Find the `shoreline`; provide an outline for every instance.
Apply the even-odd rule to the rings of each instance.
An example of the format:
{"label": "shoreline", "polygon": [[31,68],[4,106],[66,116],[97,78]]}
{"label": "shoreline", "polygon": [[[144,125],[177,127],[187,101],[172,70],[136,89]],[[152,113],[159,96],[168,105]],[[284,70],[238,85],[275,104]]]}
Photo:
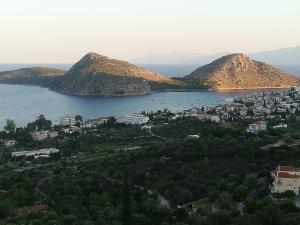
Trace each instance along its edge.
{"label": "shoreline", "polygon": [[252,91],[258,90],[260,91],[265,89],[266,90],[274,89],[275,90],[285,90],[298,87],[299,86],[278,87],[265,87],[245,88],[217,88],[197,89],[194,88],[190,89],[186,89],[188,88],[182,89],[173,89],[155,90],[148,93],[132,94],[124,95],[112,94],[114,95],[93,94],[84,94],[76,93],[65,91],[60,91],[44,85],[29,83],[25,84],[11,83],[0,82],[0,84],[5,85],[11,85],[30,86],[34,86],[48,89],[50,91],[61,94],[77,96],[89,96],[110,97],[119,97],[138,96],[149,95],[152,93],[176,92],[231,92],[238,91],[236,92],[245,91],[249,91],[254,90]]}

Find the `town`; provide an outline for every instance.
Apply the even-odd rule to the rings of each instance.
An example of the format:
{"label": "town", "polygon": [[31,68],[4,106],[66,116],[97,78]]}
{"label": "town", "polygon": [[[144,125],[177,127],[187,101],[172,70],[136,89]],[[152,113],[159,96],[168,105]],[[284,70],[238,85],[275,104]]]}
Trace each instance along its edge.
{"label": "town", "polygon": [[[143,213],[154,221],[158,219],[146,210],[149,201],[158,209],[157,213],[169,215],[160,217],[161,221],[173,217],[182,221],[195,221],[191,224],[200,224],[212,214],[217,215],[224,213],[233,221],[240,217],[253,216],[263,210],[266,216],[274,215],[274,212],[283,214],[297,212],[299,207],[300,164],[298,159],[300,155],[300,138],[299,129],[300,95],[296,89],[252,94],[228,100],[219,105],[195,108],[174,112],[165,109],[154,112],[143,112],[133,115],[118,117],[103,117],[95,119],[85,119],[80,115],[65,115],[60,118],[59,124],[54,124],[42,115],[25,127],[17,128],[12,120],[8,120],[4,130],[0,132],[0,159],[2,163],[0,169],[3,173],[0,177],[0,196],[5,203],[12,201],[11,210],[2,217],[11,219],[11,213],[17,213],[22,218],[43,217],[54,211],[57,222],[64,207],[71,208],[69,212],[77,221],[82,219],[74,214],[75,204],[64,200],[70,195],[74,198],[78,198],[71,186],[76,185],[78,190],[86,190],[85,201],[94,201],[88,207],[85,202],[78,203],[85,207],[91,219],[93,215],[93,206],[99,210],[108,209],[112,203],[116,208],[121,200],[116,197],[126,182],[125,177],[130,179],[135,204],[141,204],[144,209]],[[99,189],[85,183],[96,179],[106,189]],[[80,182],[75,184],[67,176],[76,177]],[[21,182],[14,179],[8,184],[7,177],[17,177]],[[68,217],[63,217],[64,224],[75,224],[68,221]],[[25,186],[29,179],[33,185]],[[268,205],[271,211],[264,211]],[[55,194],[55,190],[59,191],[60,195]],[[140,198],[148,200],[142,202]],[[297,218],[294,214],[290,218]],[[100,217],[105,221],[105,216]]]}

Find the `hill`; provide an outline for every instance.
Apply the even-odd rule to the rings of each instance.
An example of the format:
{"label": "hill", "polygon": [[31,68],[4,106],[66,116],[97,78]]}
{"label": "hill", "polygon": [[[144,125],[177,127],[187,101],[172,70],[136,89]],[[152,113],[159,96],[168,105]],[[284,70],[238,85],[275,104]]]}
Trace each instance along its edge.
{"label": "hill", "polygon": [[45,67],[34,67],[30,68],[24,68],[16,70],[10,71],[0,72],[0,83],[20,84],[24,84],[41,85],[43,86],[48,84],[52,79],[64,75],[65,71],[63,70]]}
{"label": "hill", "polygon": [[184,77],[185,80],[201,80],[204,85],[216,89],[250,89],[273,88],[287,88],[299,85],[299,79],[281,71],[271,65],[250,59],[247,55],[240,53],[236,54],[232,54],[224,56],[216,60],[211,63],[201,67],[196,70],[189,75]]}
{"label": "hill", "polygon": [[[83,95],[137,95],[149,93],[154,89],[166,85],[174,85],[178,82],[168,78],[121,60],[113,59],[94,53],[89,53],[80,60],[74,64],[66,74],[51,85],[51,89],[61,92]],[[150,89],[152,85],[153,89]]]}

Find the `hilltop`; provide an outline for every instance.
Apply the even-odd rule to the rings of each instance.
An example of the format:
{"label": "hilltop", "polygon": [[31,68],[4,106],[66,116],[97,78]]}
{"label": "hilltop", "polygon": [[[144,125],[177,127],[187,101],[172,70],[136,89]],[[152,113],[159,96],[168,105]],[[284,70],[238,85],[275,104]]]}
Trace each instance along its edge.
{"label": "hilltop", "polygon": [[117,75],[122,76],[126,76],[142,78],[148,81],[154,81],[161,82],[172,81],[168,78],[158,74],[145,69],[139,67],[122,60],[114,59],[95,53],[91,52],[87,54],[76,63],[70,69],[66,74],[66,76],[78,76],[82,75],[86,76],[88,75],[92,75],[97,72],[98,73]]}
{"label": "hilltop", "polygon": [[268,64],[250,59],[247,55],[241,53],[237,53],[224,56],[216,60],[211,63],[201,67],[197,69],[189,75],[184,77],[185,80],[200,80],[205,86],[220,90],[221,89],[248,89],[271,88],[288,88],[299,85],[299,79],[281,71],[273,66]]}

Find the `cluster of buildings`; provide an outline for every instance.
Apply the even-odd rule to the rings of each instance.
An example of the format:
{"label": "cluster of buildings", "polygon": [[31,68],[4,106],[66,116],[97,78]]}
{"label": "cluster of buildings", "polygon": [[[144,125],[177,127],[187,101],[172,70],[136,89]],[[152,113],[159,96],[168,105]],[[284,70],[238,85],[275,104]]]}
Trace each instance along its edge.
{"label": "cluster of buildings", "polygon": [[176,113],[172,118],[173,119],[188,117],[194,117],[199,119],[200,120],[206,120],[216,122],[220,122],[221,118],[220,116],[215,113],[209,113],[208,108],[204,109],[205,108],[191,108],[193,109],[184,110]]}
{"label": "cluster of buildings", "polygon": [[274,119],[278,119],[282,122],[272,127],[275,129],[282,128],[287,128],[287,124],[283,122],[291,115],[297,115],[300,111],[300,93],[294,89],[278,92],[262,93],[255,93],[235,98],[222,104],[217,105],[204,108],[194,108],[177,112],[172,119],[187,117],[194,117],[203,120],[207,120],[215,122],[226,121],[233,121],[242,120],[255,122],[250,124],[246,131],[253,133],[259,132],[267,129],[267,120]]}
{"label": "cluster of buildings", "polygon": [[[60,122],[61,120],[60,125],[63,126],[62,131],[62,132],[67,133],[82,132],[83,129],[94,129],[98,127],[100,125],[102,125],[108,122],[111,117],[100,117],[96,119],[91,119],[84,121],[77,121],[76,122],[75,117],[73,117],[69,115],[67,116],[61,117]],[[133,124],[137,124],[139,125],[147,123],[149,121],[149,117],[146,116],[141,114],[131,114],[133,115],[117,117],[115,119],[116,124],[117,123]]]}
{"label": "cluster of buildings", "polygon": [[[237,108],[235,108],[238,114],[242,118],[249,118],[249,116],[256,119],[266,119],[270,118],[270,119],[274,118],[278,116],[293,114],[300,111],[300,93],[294,89],[289,90],[277,92],[265,93],[258,93],[244,96],[234,99],[234,103],[240,105],[241,111]],[[245,113],[247,110],[247,114]]]}

